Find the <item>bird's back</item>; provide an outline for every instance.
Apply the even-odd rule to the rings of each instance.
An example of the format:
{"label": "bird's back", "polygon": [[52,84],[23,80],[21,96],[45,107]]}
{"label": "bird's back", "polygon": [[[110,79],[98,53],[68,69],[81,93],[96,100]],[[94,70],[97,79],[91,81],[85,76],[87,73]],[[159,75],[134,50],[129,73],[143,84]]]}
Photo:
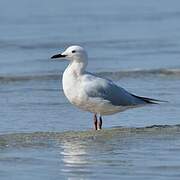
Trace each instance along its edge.
{"label": "bird's back", "polygon": [[84,81],[83,79],[84,84],[84,88],[89,97],[93,98],[101,98],[107,101],[111,104],[115,106],[134,106],[144,104],[146,104],[146,102],[142,99],[136,97],[131,94],[124,89],[118,86],[111,81],[107,79],[102,78],[89,73],[87,73],[84,77]]}

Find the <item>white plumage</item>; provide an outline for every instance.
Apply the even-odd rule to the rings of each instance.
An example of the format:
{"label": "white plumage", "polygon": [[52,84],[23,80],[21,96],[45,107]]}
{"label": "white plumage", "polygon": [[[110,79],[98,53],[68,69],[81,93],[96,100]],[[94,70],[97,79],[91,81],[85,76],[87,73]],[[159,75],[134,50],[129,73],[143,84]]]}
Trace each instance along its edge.
{"label": "white plumage", "polygon": [[123,111],[127,109],[145,105],[149,103],[153,103],[154,99],[145,98],[136,96],[128,92],[122,88],[118,86],[111,81],[110,80],[99,77],[94,74],[90,73],[85,70],[88,62],[88,56],[86,52],[82,47],[78,46],[71,46],[66,49],[63,53],[52,56],[52,58],[64,58],[70,61],[70,62],[63,74],[63,89],[65,95],[72,104],[86,111],[90,111],[96,115],[97,114],[101,116],[104,115],[108,115]]}

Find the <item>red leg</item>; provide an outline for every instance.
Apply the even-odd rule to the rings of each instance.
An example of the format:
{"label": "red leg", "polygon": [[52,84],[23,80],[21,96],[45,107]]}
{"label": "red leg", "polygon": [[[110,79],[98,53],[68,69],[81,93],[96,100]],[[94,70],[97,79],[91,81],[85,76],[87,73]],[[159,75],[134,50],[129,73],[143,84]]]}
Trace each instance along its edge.
{"label": "red leg", "polygon": [[96,131],[97,129],[98,121],[97,116],[98,115],[94,114],[94,127]]}
{"label": "red leg", "polygon": [[102,129],[102,117],[100,116],[99,118],[98,129]]}

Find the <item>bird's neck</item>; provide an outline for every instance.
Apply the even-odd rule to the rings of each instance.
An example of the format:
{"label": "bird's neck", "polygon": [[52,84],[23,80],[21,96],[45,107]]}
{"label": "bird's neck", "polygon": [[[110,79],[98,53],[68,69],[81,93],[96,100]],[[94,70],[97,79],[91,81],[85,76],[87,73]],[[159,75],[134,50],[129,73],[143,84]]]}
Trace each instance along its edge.
{"label": "bird's neck", "polygon": [[73,60],[68,66],[67,69],[68,72],[75,74],[78,76],[83,74],[84,73],[87,66],[87,61],[82,61],[84,62],[80,61]]}

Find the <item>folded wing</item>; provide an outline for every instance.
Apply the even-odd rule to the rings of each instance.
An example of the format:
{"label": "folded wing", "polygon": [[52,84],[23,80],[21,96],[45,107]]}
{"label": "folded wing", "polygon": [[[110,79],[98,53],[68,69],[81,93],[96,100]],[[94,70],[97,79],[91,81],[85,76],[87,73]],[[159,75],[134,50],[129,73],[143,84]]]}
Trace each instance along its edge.
{"label": "folded wing", "polygon": [[89,74],[84,78],[86,78],[84,86],[86,92],[89,97],[93,98],[100,98],[107,101],[113,105],[118,106],[136,106],[145,104],[150,103],[154,103],[150,101],[154,99],[151,99],[143,97],[139,97],[135,95],[131,94],[124,89],[118,86],[111,81],[109,80],[94,76],[94,75]]}

